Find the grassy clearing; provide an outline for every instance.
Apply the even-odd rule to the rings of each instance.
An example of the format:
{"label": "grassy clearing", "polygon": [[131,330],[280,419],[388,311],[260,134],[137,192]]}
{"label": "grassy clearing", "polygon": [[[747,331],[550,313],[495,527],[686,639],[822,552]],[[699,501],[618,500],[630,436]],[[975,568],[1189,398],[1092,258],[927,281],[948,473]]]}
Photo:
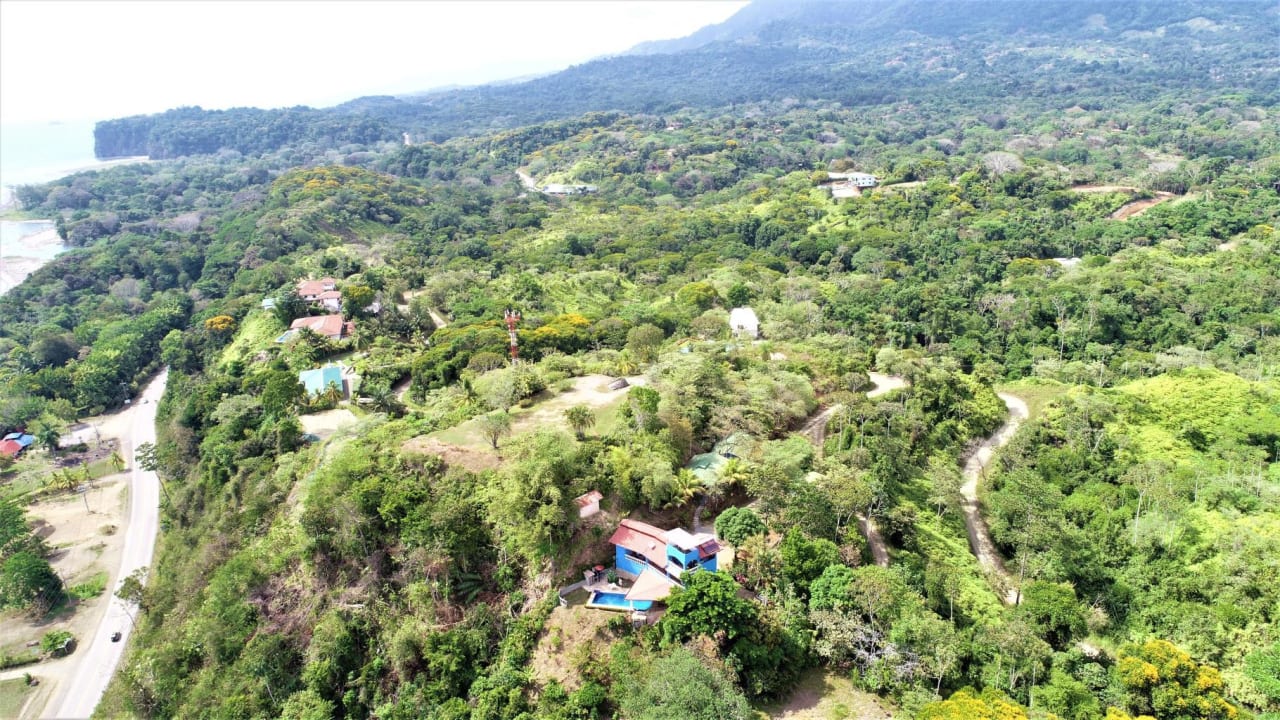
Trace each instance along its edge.
{"label": "grassy clearing", "polygon": [[246,362],[252,354],[262,348],[269,347],[271,342],[286,330],[272,312],[260,309],[250,312],[245,318],[234,340],[223,351],[219,359],[219,365],[223,366],[232,361]]}
{"label": "grassy clearing", "polygon": [[[0,647],[0,669],[14,668],[35,663],[40,660],[40,649],[36,647],[28,647],[22,643]],[[0,717],[11,717],[1,713]]]}
{"label": "grassy clearing", "polygon": [[106,587],[108,579],[108,573],[105,571],[99,571],[90,576],[86,581],[69,587],[67,589],[68,594],[80,600],[84,600],[99,596],[103,593]]}
{"label": "grassy clearing", "polygon": [[815,668],[806,672],[790,697],[783,701],[758,705],[756,709],[766,717],[790,720],[840,720],[858,718],[891,718],[895,709],[883,699],[875,695],[855,689],[849,677],[827,669]]}
{"label": "grassy clearing", "polygon": [[28,685],[24,678],[19,677],[7,680],[0,681],[0,717],[7,718],[14,718],[18,717],[30,694],[34,692],[35,688]]}
{"label": "grassy clearing", "polygon": [[998,391],[1012,394],[1027,403],[1030,419],[1038,418],[1050,403],[1068,392],[1072,386],[1052,380],[1040,378],[1025,378],[1011,383],[1007,383],[997,386]]}

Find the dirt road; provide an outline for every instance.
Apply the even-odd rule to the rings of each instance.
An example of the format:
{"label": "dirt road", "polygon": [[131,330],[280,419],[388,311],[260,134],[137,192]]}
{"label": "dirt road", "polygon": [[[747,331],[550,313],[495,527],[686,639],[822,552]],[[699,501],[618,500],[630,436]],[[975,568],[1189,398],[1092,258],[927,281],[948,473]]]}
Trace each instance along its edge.
{"label": "dirt road", "polygon": [[[120,433],[122,452],[133,466],[130,482],[129,500],[130,504],[120,567],[113,575],[115,581],[108,591],[113,593],[120,580],[140,568],[151,565],[158,528],[160,491],[159,480],[156,473],[142,470],[133,455],[141,443],[155,442],[155,420],[157,404],[164,392],[168,371],[166,367],[139,395],[132,407],[128,433]],[[101,622],[92,636],[82,639],[79,650],[67,659],[78,663],[65,674],[72,679],[56,689],[43,714],[45,718],[86,718],[91,715],[115,671],[132,630],[130,614],[135,611],[113,595]],[[113,643],[110,636],[117,631],[121,633],[120,640]]]}
{"label": "dirt road", "polygon": [[[889,565],[889,556],[886,544],[873,519],[859,513],[856,517],[861,532],[867,540],[869,551],[875,564],[884,567]],[[821,453],[825,439],[826,427],[830,419],[842,406],[837,404],[827,409],[813,418],[800,431],[810,439]],[[868,398],[874,398],[907,386],[903,378],[870,371],[869,375],[874,387],[866,393]]]}
{"label": "dirt road", "polygon": [[982,568],[996,575],[1004,593],[1002,599],[1007,604],[1015,604],[1018,600],[1018,590],[1004,566],[1003,561],[995,547],[981,513],[977,482],[982,478],[996,450],[1007,444],[1028,415],[1027,405],[1020,398],[1004,393],[998,395],[1008,408],[1010,415],[1005,424],[970,453],[966,459],[963,470],[964,483],[960,489],[964,498],[963,513],[971,548]]}
{"label": "dirt road", "polygon": [[537,185],[536,181],[532,177],[522,170],[517,170],[516,173],[524,187],[529,190],[535,192],[541,192]]}

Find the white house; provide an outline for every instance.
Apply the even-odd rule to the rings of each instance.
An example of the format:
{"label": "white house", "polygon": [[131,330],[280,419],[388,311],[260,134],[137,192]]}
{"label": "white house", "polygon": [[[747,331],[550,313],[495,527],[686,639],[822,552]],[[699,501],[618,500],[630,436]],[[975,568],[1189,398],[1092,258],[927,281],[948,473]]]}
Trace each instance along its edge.
{"label": "white house", "polygon": [[600,508],[599,504],[603,496],[598,490],[592,490],[587,493],[576,498],[574,501],[578,508],[580,518],[587,518],[600,512]]}
{"label": "white house", "polygon": [[729,316],[729,325],[734,336],[755,339],[759,337],[759,321],[753,309],[749,307],[739,307],[731,310]]}

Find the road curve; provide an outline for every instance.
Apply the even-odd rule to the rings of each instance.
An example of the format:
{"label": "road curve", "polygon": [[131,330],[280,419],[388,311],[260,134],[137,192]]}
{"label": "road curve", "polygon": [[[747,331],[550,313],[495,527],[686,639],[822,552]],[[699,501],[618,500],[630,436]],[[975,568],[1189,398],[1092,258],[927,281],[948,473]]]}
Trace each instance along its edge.
{"label": "road curve", "polygon": [[[93,635],[79,645],[85,650],[73,653],[72,658],[79,656],[78,666],[68,674],[72,681],[57,690],[45,709],[44,718],[88,718],[93,712],[112,677],[133,629],[129,613],[135,611],[113,595],[121,580],[139,568],[151,566],[159,524],[160,485],[156,473],[142,470],[135,458],[136,449],[141,443],[156,442],[155,421],[157,405],[166,388],[168,369],[164,368],[135,399],[130,433],[121,439],[123,456],[132,459],[129,492],[129,514],[120,566],[114,576],[116,580],[107,610]],[[121,633],[120,641],[112,642],[110,636],[117,631]]]}
{"label": "road curve", "polygon": [[[866,539],[873,562],[878,566],[887,567],[890,561],[887,545],[872,518],[860,513],[856,517],[860,531]],[[835,404],[813,418],[800,431],[811,440],[821,454],[825,439],[826,427],[830,419],[842,406]],[[866,393],[868,398],[879,397],[891,391],[907,387],[903,378],[870,371],[869,376],[874,387]]]}
{"label": "road curve", "polygon": [[1018,602],[1019,592],[991,538],[986,524],[982,516],[978,490],[979,479],[985,477],[985,472],[995,452],[1009,442],[1028,415],[1027,404],[1020,399],[1007,393],[998,393],[1000,398],[1009,410],[1009,418],[1002,427],[971,451],[965,459],[961,491],[964,501],[962,508],[971,549],[982,568],[996,576],[1004,593],[1002,599],[1007,604],[1012,605]]}

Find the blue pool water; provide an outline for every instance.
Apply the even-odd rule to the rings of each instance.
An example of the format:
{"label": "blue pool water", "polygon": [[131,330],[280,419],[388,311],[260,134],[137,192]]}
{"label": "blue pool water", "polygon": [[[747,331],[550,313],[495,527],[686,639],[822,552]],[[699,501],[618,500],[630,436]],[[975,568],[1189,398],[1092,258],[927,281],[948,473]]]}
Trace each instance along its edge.
{"label": "blue pool water", "polygon": [[625,594],[619,593],[614,593],[595,591],[591,599],[588,604],[620,609],[647,610],[652,606],[652,601],[626,601]]}

